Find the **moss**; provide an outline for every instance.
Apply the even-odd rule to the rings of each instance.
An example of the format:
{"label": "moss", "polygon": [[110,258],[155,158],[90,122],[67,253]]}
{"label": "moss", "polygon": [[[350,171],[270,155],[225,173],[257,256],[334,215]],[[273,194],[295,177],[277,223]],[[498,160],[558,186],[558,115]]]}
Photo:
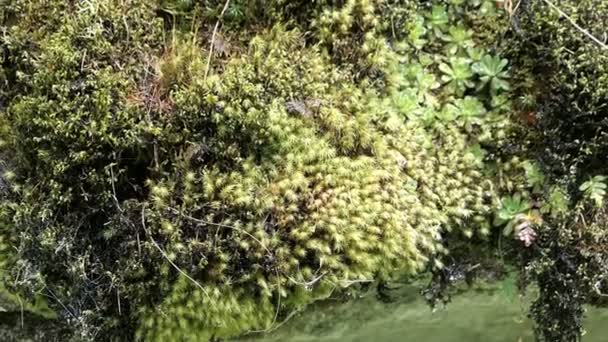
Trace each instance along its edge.
{"label": "moss", "polygon": [[[503,46],[511,55],[519,70],[518,81],[521,86],[521,101],[524,106],[528,103],[528,110],[532,109],[535,114],[533,121],[538,130],[532,133],[538,137],[536,144],[544,150],[549,149],[550,153],[543,152],[539,153],[548,170],[557,177],[577,179],[572,184],[584,181],[587,176],[587,170],[601,170],[606,149],[606,144],[604,119],[607,113],[605,104],[608,93],[608,81],[606,69],[608,55],[604,49],[575,27],[545,2],[535,2],[527,1],[517,15],[518,25],[510,32],[512,36]],[[591,34],[601,38],[605,29],[608,10],[606,3],[601,1],[564,1],[553,2],[568,16]],[[576,169],[566,172],[573,165],[579,165]]]}
{"label": "moss", "polygon": [[[5,95],[6,107],[2,111],[3,150],[9,171],[15,175],[8,184],[9,190],[3,197],[3,222],[11,226],[12,244],[18,252],[15,258],[17,264],[8,275],[12,287],[23,293],[37,293],[46,285],[60,313],[72,320],[77,316],[91,314],[80,304],[84,301],[100,303],[99,312],[109,309],[102,298],[108,290],[96,291],[92,285],[98,280],[111,287],[111,276],[120,266],[113,264],[122,254],[120,247],[106,255],[108,243],[103,242],[102,229],[107,213],[116,211],[112,177],[116,176],[117,196],[123,198],[137,196],[137,190],[131,190],[139,175],[123,175],[124,169],[120,164],[111,164],[125,157],[136,168],[146,156],[145,143],[139,132],[143,131],[142,112],[127,104],[126,93],[145,77],[147,65],[140,62],[148,57],[153,46],[160,44],[161,29],[153,7],[143,2],[133,2],[129,5],[111,1],[89,6],[66,6],[64,2],[14,2],[8,7],[12,20],[3,24],[6,31],[2,43],[8,53],[6,68],[15,78]],[[83,271],[83,266],[91,263],[102,267]],[[60,12],[65,20],[55,21]]]}
{"label": "moss", "polygon": [[[590,297],[594,297],[603,285],[597,281],[605,276],[604,261],[606,257],[603,246],[603,234],[598,234],[598,227],[605,227],[605,220],[602,207],[602,190],[593,188],[602,181],[605,172],[606,138],[607,61],[608,57],[606,51],[545,1],[524,1],[514,16],[514,25],[502,46],[511,56],[515,66],[519,71],[516,75],[518,85],[519,105],[530,129],[527,133],[532,144],[528,153],[537,160],[547,179],[543,196],[557,212],[545,216],[545,224],[539,228],[536,253],[524,253],[528,273],[541,290],[530,312],[535,321],[538,339],[544,341],[569,341],[580,340],[583,333],[582,319],[583,305]],[[601,38],[605,31],[608,15],[608,3],[601,1],[575,1],[564,0],[551,2],[589,33]],[[587,197],[593,197],[595,205],[591,204]],[[550,189],[559,189],[558,193]],[[560,187],[553,188],[554,183]]]}
{"label": "moss", "polygon": [[[2,66],[15,80],[1,98],[8,104],[1,112],[3,147],[11,174],[1,218],[10,226],[16,261],[8,266],[6,274],[12,289],[27,297],[42,292],[50,298],[49,304],[85,339],[132,340],[136,333],[143,340],[167,339],[202,340],[234,336],[251,330],[268,329],[294,310],[358,282],[389,279],[441,266],[440,256],[447,253],[442,237],[448,234],[487,236],[492,202],[496,196],[479,150],[500,144],[509,130],[505,87],[489,90],[482,74],[472,67],[483,61],[481,52],[457,50],[467,75],[464,89],[455,92],[447,83],[444,55],[434,61],[428,57],[445,49],[437,34],[462,17],[457,7],[442,7],[448,21],[440,25],[426,18],[433,14],[421,8],[421,24],[429,29],[413,38],[399,31],[412,11],[411,3],[355,0],[341,4],[298,2],[253,21],[221,22],[244,35],[235,42],[248,41],[223,58],[207,54],[210,41],[201,26],[216,22],[218,1],[205,10],[184,2],[124,2],[108,1],[67,5],[62,2],[12,2],[11,24],[2,23],[9,34],[1,42],[6,62]],[[166,13],[191,25],[162,25]],[[390,23],[377,20],[380,13],[392,13]],[[248,4],[235,2],[232,11]],[[63,21],[55,20],[58,12],[67,18]]]}
{"label": "moss", "polygon": [[[147,226],[153,233],[155,240],[164,242],[166,252],[172,260],[205,284],[232,284],[231,289],[252,295],[256,300],[278,308],[256,312],[267,325],[276,309],[282,314],[323,296],[328,288],[339,288],[358,281],[420,271],[425,264],[425,256],[437,249],[439,228],[462,224],[473,213],[486,211],[484,190],[474,178],[481,176],[472,157],[463,152],[467,147],[458,130],[438,127],[437,138],[416,123],[406,124],[400,119],[390,117],[390,108],[373,106],[375,95],[352,87],[349,80],[317,51],[304,48],[299,33],[276,28],[253,40],[248,53],[229,62],[221,76],[201,81],[200,76],[172,93],[175,114],[168,118],[167,127],[182,133],[167,131],[159,137],[178,136],[188,140],[163,178],[150,181],[150,203],[144,214]],[[213,304],[214,319],[232,321],[231,308]],[[185,331],[168,320],[153,332],[175,334]],[[193,339],[227,333],[206,329],[189,330]],[[177,311],[181,305],[167,298],[162,303]],[[190,298],[172,289],[168,298]],[[289,110],[296,102],[301,102],[302,110]],[[207,307],[202,299],[198,307]],[[302,286],[310,291],[301,293]]]}

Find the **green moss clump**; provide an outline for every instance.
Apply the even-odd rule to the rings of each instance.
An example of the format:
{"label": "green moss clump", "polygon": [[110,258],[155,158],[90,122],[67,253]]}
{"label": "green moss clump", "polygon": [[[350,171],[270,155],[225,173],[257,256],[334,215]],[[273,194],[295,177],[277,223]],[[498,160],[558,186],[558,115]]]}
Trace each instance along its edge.
{"label": "green moss clump", "polygon": [[188,323],[157,317],[163,313],[149,312],[140,333],[146,340],[169,334],[189,341],[207,337],[226,338],[239,331],[222,327],[233,327],[234,309],[227,304],[235,291],[253,296],[257,302],[269,304],[273,309],[238,313],[246,316],[247,330],[271,328],[276,314],[288,313],[332,291],[355,283],[419,272],[427,265],[429,255],[444,252],[439,235],[444,230],[463,230],[466,235],[484,227],[482,217],[489,212],[492,193],[489,183],[482,181],[482,164],[470,151],[466,130],[439,122],[433,124],[420,120],[405,120],[406,115],[391,101],[381,101],[376,90],[353,87],[352,75],[334,67],[329,58],[315,49],[305,47],[300,33],[277,27],[253,39],[246,54],[229,62],[220,77],[195,77],[186,85],[173,91],[173,116],[167,116],[166,130],[159,138],[174,136],[189,139],[178,143],[182,149],[163,177],[149,182],[152,197],[141,215],[155,240],[164,242],[165,252],[173,262],[203,284],[232,284],[219,301],[207,310],[205,291],[182,278],[191,290],[170,290],[160,309],[179,313],[183,302],[198,302],[199,314],[205,317],[208,310],[219,323],[203,329],[182,329],[182,324],[197,324],[195,314],[185,311],[182,316]]}
{"label": "green moss clump", "polygon": [[[157,19],[154,7],[147,2],[132,2],[108,1],[91,4],[70,5],[62,1],[11,1],[3,10],[1,49],[5,58],[2,66],[10,86],[1,93],[2,151],[7,169],[13,176],[7,183],[7,192],[3,194],[2,221],[10,229],[11,249],[17,252],[13,259],[16,264],[3,274],[12,289],[32,298],[41,292],[51,298],[51,305],[74,324],[83,324],[85,330],[94,331],[105,326],[97,324],[100,320],[82,318],[94,315],[102,316],[115,309],[117,289],[113,285],[113,275],[124,271],[124,265],[118,264],[132,236],[129,231],[120,231],[125,240],[104,238],[103,229],[108,217],[118,210],[115,199],[142,196],[133,187],[145,167],[136,168],[148,158],[146,150],[144,112],[128,104],[128,95],[145,77],[150,68],[145,62],[162,43],[162,23]],[[125,176],[120,160],[129,160],[131,173]],[[110,293],[114,293],[112,301],[107,300]]]}
{"label": "green moss clump", "polygon": [[[504,46],[520,70],[518,78],[521,85],[521,100],[524,109],[537,112],[536,116],[538,145],[542,145],[543,152],[538,153],[550,172],[560,178],[569,178],[572,184],[581,183],[587,179],[589,169],[598,174],[604,171],[603,162],[607,149],[605,120],[608,114],[605,103],[608,96],[608,54],[604,48],[574,26],[554,8],[542,1],[529,1],[517,14],[518,26],[514,28],[512,38]],[[590,34],[602,40],[608,20],[608,3],[596,0],[574,1],[553,1],[556,6]]]}

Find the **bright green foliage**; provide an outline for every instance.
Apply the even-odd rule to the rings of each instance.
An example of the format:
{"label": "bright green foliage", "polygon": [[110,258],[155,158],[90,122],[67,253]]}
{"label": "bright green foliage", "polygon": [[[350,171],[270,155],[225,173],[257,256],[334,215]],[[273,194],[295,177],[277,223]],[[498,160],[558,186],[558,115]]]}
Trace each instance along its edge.
{"label": "bright green foliage", "polygon": [[484,55],[479,62],[473,64],[472,68],[475,73],[479,75],[481,81],[478,89],[480,89],[487,85],[489,87],[491,94],[497,94],[498,92],[510,89],[509,83],[505,80],[508,76],[506,69],[508,62],[506,59],[501,59],[498,57],[493,57],[489,55]]}
{"label": "bright green foliage", "polygon": [[522,198],[521,194],[517,193],[511,197],[505,197],[501,199],[501,203],[494,221],[495,226],[507,225],[503,229],[504,235],[510,235],[513,231],[514,226],[517,222],[531,207],[531,203],[528,201]]}
{"label": "bright green foliage", "polygon": [[523,169],[524,167],[527,184],[528,187],[532,189],[532,191],[536,193],[540,192],[542,188],[545,183],[545,177],[543,173],[537,164],[531,161],[526,161],[522,163]]}
{"label": "bright green foliage", "polygon": [[[467,130],[435,120],[441,106],[433,93],[451,92],[436,81],[437,76],[418,63],[394,64],[405,57],[388,50],[386,70],[400,70],[389,72],[390,100],[381,98],[370,88],[363,91],[348,84],[340,73],[315,51],[304,48],[296,33],[276,28],[268,34],[253,39],[248,54],[230,62],[220,78],[212,78],[202,83],[197,82],[174,93],[178,125],[171,127],[186,127],[194,133],[174,175],[152,184],[153,210],[146,210],[147,225],[165,242],[170,257],[179,265],[191,265],[193,257],[205,268],[192,268],[192,274],[202,274],[202,278],[216,283],[229,283],[273,306],[273,310],[243,311],[245,325],[240,329],[271,328],[276,309],[286,313],[327,294],[328,289],[339,288],[360,280],[375,278],[389,279],[394,272],[413,272],[425,263],[423,255],[442,250],[433,242],[438,226],[448,230],[459,228],[469,237],[473,228],[488,232],[484,216],[488,211],[491,191],[481,179],[481,163],[469,152],[468,140],[489,139],[502,124],[491,125],[498,113],[488,113],[481,101],[474,98],[454,99],[455,117],[466,117]],[[151,339],[168,332],[183,339],[230,336],[238,330],[183,329],[173,321],[150,312],[145,322],[160,322],[140,329],[141,335]],[[177,313],[190,292],[173,291],[163,303],[164,310]],[[220,304],[213,312],[215,319],[227,326],[234,317],[229,307]],[[200,163],[203,153],[223,155],[223,163],[211,167]],[[192,112],[212,106],[224,108],[223,115],[196,115]],[[197,132],[210,125],[221,139],[216,142]],[[204,293],[193,284],[186,282],[199,298],[194,306],[205,307]],[[194,317],[184,311],[182,318],[189,324],[199,324]],[[473,134],[473,127],[482,128],[484,135]],[[424,48],[418,40],[412,47]],[[419,240],[411,241],[413,231]],[[249,90],[244,100],[243,88]]]}
{"label": "bright green foliage", "polygon": [[433,5],[431,11],[426,16],[429,29],[431,28],[436,36],[441,36],[442,30],[446,28],[449,22],[449,18],[446,7],[441,5]]}
{"label": "bright green foliage", "polygon": [[439,69],[445,74],[441,78],[443,82],[447,84],[450,90],[457,96],[462,96],[468,88],[472,88],[474,84],[472,80],[473,74],[471,67],[471,60],[463,57],[451,57],[448,63],[443,63],[439,65]]}
{"label": "bright green foliage", "polygon": [[601,207],[603,203],[606,192],[606,184],[605,182],[607,178],[606,176],[597,175],[582,184],[579,188],[583,193],[586,198],[593,201],[597,207]]}
{"label": "bright green foliage", "polygon": [[481,125],[483,121],[483,117],[486,113],[486,110],[483,104],[476,98],[468,96],[462,99],[456,99],[453,104],[448,104],[444,109],[444,113],[448,113],[450,120],[456,120],[456,124],[462,125],[468,128],[469,132],[471,129],[471,125]]}
{"label": "bright green foliage", "polygon": [[446,53],[453,55],[459,52],[465,51],[474,45],[472,40],[473,32],[470,30],[462,26],[450,26],[448,30],[449,34],[442,38],[449,44],[446,47]]}
{"label": "bright green foliage", "polygon": [[425,26],[425,19],[421,16],[417,15],[408,26],[407,31],[408,32],[407,36],[407,40],[411,43],[414,48],[419,49],[423,47],[427,42],[427,40],[423,38],[427,32],[427,28]]}

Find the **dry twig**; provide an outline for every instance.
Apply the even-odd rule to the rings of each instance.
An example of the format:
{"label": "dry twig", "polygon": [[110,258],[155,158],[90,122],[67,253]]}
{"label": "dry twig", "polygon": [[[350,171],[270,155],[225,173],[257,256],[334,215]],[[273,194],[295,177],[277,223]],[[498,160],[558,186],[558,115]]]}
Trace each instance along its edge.
{"label": "dry twig", "polygon": [[543,1],[562,16],[566,18],[573,26],[596,43],[602,48],[604,49],[608,49],[608,45],[604,42],[603,42],[593,35],[587,30],[578,25],[574,19],[573,19],[564,12],[549,0],[541,0]]}
{"label": "dry twig", "polygon": [[206,80],[209,72],[212,57],[215,43],[216,36],[220,25],[221,20],[229,5],[230,1],[231,0],[227,0],[225,3],[216,23],[212,34],[208,57],[204,76],[204,80]]}

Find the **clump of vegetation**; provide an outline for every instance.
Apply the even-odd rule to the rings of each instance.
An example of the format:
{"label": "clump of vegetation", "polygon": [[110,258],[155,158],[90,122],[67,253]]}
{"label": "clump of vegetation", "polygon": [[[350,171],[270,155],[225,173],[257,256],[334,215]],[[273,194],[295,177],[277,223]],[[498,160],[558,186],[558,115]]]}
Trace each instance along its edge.
{"label": "clump of vegetation", "polygon": [[[606,25],[607,3],[600,1],[559,1],[555,2],[535,1],[525,1],[514,19],[518,24],[513,29],[512,38],[505,43],[505,47],[519,67],[518,80],[520,92],[530,94],[535,98],[523,102],[535,104],[534,108],[539,134],[538,148],[548,148],[551,152],[543,155],[543,163],[550,166],[551,175],[558,177],[568,177],[570,173],[581,184],[588,176],[587,169],[602,165],[605,129],[603,121],[606,116],[606,69],[608,55],[605,46],[596,43],[589,35],[602,38]],[[579,26],[578,28],[572,24],[571,20]]]}
{"label": "clump of vegetation", "polygon": [[[509,124],[498,99],[507,89],[504,62],[492,69],[481,67],[496,57],[484,54],[471,35],[461,39],[449,24],[461,19],[457,6],[436,6],[416,18],[417,27],[405,27],[412,7],[395,5],[391,25],[379,21],[376,14],[393,8],[381,1],[350,1],[340,6],[327,4],[301,5],[312,26],[287,27],[282,22],[291,9],[259,19],[263,27],[224,61],[207,46],[209,36],[198,25],[214,26],[222,14],[187,4],[134,2],[125,4],[110,1],[70,6],[60,2],[12,2],[3,18],[3,73],[12,79],[2,97],[3,148],[9,174],[2,212],[16,255],[5,273],[12,289],[27,297],[43,292],[51,306],[85,338],[131,339],[136,330],[142,340],[161,340],[168,336],[188,340],[222,338],[273,327],[279,320],[315,300],[348,286],[424,271],[432,259],[441,268],[440,255],[447,252],[441,238],[444,234],[488,235],[490,226],[489,215],[495,196],[491,183],[484,179],[484,159],[474,152],[505,140]],[[444,35],[451,31],[458,51],[435,60],[429,58],[433,53],[446,51]],[[455,56],[467,79],[446,71]],[[226,23],[239,7],[250,5],[235,2]],[[243,21],[232,25],[251,29],[252,22]],[[67,20],[54,22],[55,13],[62,13]],[[168,30],[162,25],[162,17],[174,25]],[[447,21],[427,19],[442,14]],[[308,38],[300,29],[313,30]]]}
{"label": "clump of vegetation", "polygon": [[579,341],[582,335],[583,304],[604,291],[602,279],[606,274],[601,264],[606,257],[602,231],[605,224],[603,213],[605,192],[604,163],[606,153],[605,130],[606,106],[606,68],[608,55],[603,38],[608,16],[607,3],[600,1],[565,1],[523,1],[520,8],[513,14],[513,25],[503,46],[518,71],[515,76],[520,107],[525,121],[531,128],[527,134],[530,140],[528,155],[538,161],[538,169],[544,176],[538,183],[536,198],[546,202],[541,209],[544,221],[538,232],[537,247],[526,258],[528,262],[527,271],[539,285],[540,295],[534,304],[531,313],[536,322],[538,339],[546,341]]}
{"label": "clump of vegetation", "polygon": [[[207,1],[203,5],[186,0],[69,2],[12,0],[0,7],[0,288],[5,297],[25,301],[28,310],[50,315],[49,306],[77,332],[76,339],[129,340],[215,340],[271,328],[312,302],[343,290],[429,271],[442,275],[446,261],[483,254],[514,264],[521,263],[524,278],[539,283],[540,294],[530,313],[536,319],[539,339],[570,342],[580,337],[583,303],[605,293],[605,136],[605,52],[588,37],[600,33],[607,6],[588,0],[589,10],[569,0],[557,3],[561,10],[591,25],[586,33],[559,20],[559,11],[548,1],[522,1],[518,9],[487,0],[414,1],[396,0],[300,1]],[[441,285],[427,299],[444,299]]]}
{"label": "clump of vegetation", "polygon": [[[103,236],[104,226],[117,208],[115,198],[126,198],[139,195],[133,188],[138,182],[133,179],[145,176],[146,168],[131,169],[130,176],[124,176],[119,165],[112,164],[123,158],[138,166],[150,148],[146,147],[144,112],[128,104],[126,95],[146,77],[148,69],[144,61],[161,46],[162,23],[156,18],[155,8],[146,2],[133,2],[128,6],[119,2],[89,3],[74,7],[62,1],[48,2],[12,1],[4,8],[1,45],[5,58],[2,68],[9,77],[9,87],[2,93],[2,156],[11,177],[5,177],[6,187],[2,203],[2,221],[10,231],[11,250],[15,252],[14,263],[2,276],[10,279],[9,285],[24,296],[45,295],[52,306],[73,323],[95,327],[99,321],[86,319],[92,315],[101,316],[121,305],[119,292],[124,289],[116,288],[115,273],[129,276],[120,262],[125,248],[133,236],[130,231],[121,231],[122,237],[112,240]],[[104,299],[113,295],[113,303]]]}

